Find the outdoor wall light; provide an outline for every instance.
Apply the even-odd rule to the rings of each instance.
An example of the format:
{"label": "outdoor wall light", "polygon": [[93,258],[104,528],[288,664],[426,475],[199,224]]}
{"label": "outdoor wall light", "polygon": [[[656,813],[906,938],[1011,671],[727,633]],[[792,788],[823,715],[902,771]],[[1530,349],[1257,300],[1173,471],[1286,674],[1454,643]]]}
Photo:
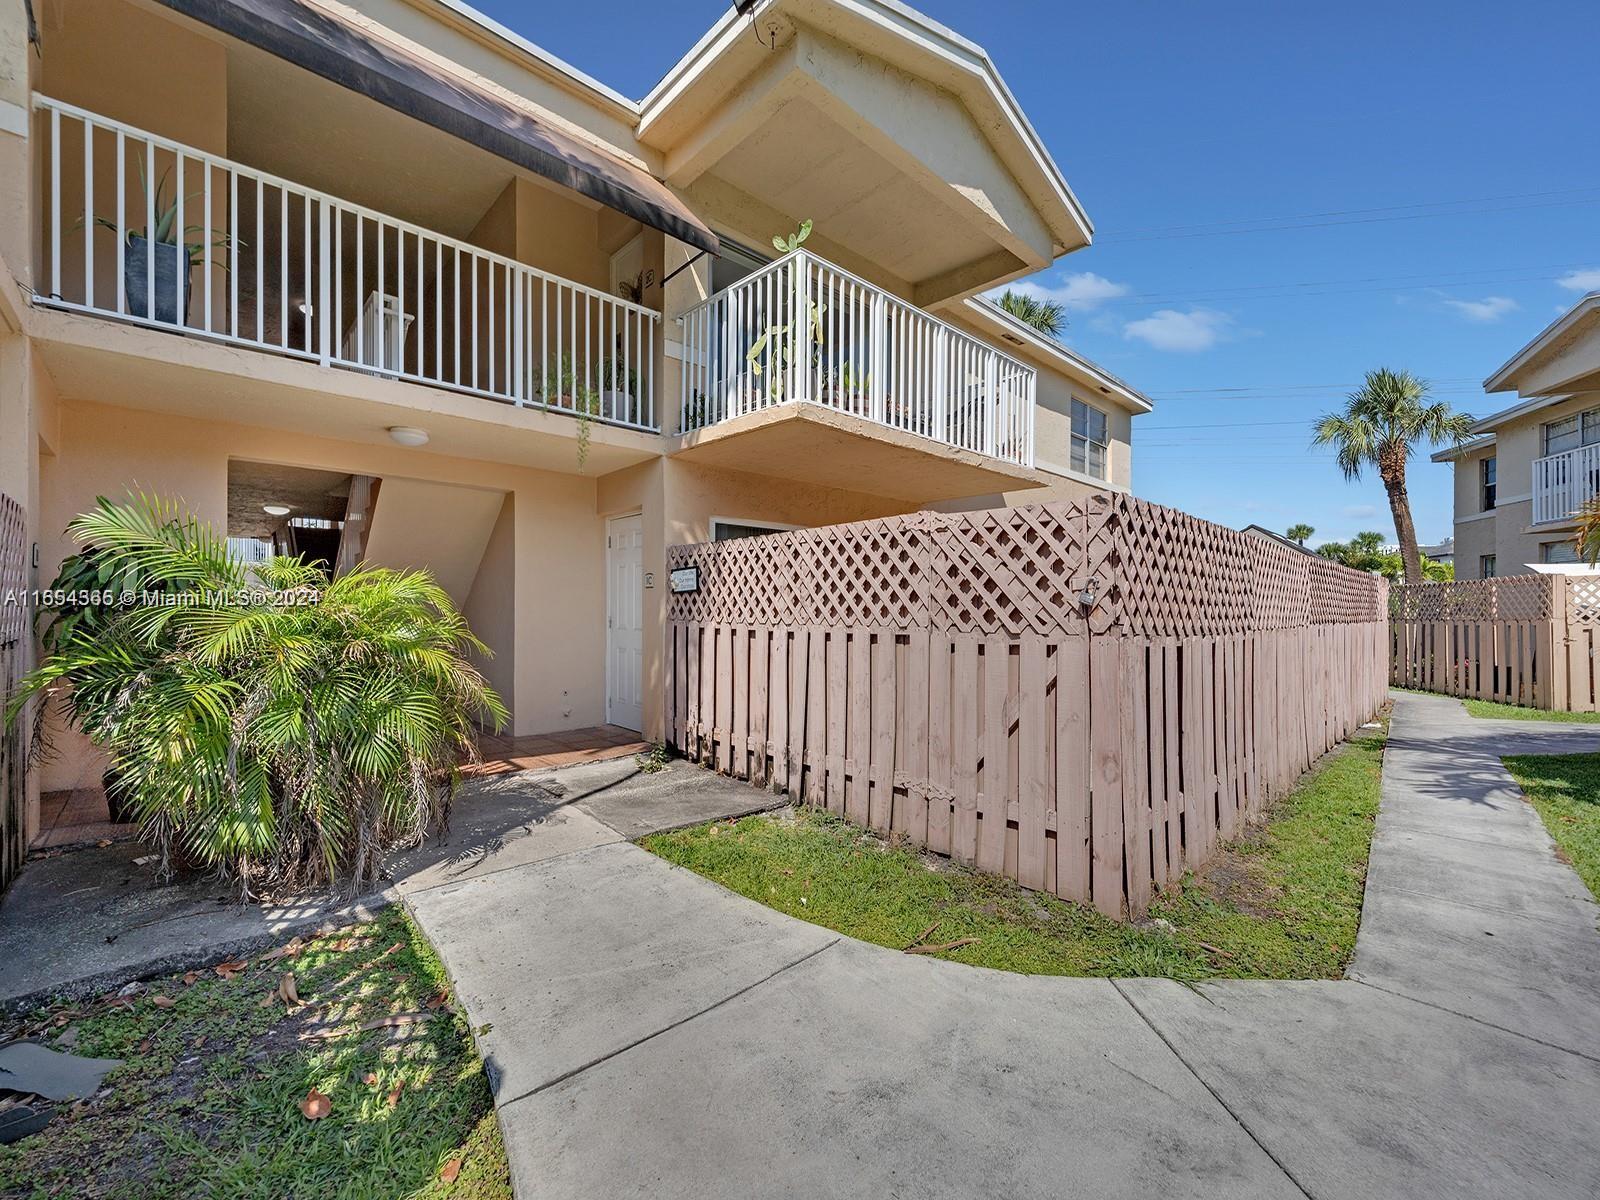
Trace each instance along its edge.
{"label": "outdoor wall light", "polygon": [[263,511],[269,515],[276,517],[280,517],[287,516],[292,510],[290,506],[279,503],[270,503],[263,506]]}
{"label": "outdoor wall light", "polygon": [[397,426],[388,428],[387,432],[393,441],[400,445],[410,447],[417,447],[427,444],[429,440],[429,434],[423,429],[412,427]]}

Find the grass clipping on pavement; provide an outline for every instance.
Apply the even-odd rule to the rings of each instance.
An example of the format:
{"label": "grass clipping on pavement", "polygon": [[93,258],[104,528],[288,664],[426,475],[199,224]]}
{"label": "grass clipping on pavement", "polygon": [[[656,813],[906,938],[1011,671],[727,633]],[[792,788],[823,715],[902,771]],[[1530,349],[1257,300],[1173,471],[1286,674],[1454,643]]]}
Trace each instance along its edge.
{"label": "grass clipping on pavement", "polygon": [[396,907],[372,922],[151,982],[131,994],[63,1004],[35,1012],[7,1032],[77,1054],[123,1059],[94,1097],[59,1107],[45,1130],[0,1149],[0,1196],[153,1198],[198,1196],[358,1198],[441,1197],[510,1200],[509,1173],[486,1078],[463,1017],[454,1011],[443,970],[423,938]]}
{"label": "grass clipping on pavement", "polygon": [[780,911],[881,946],[930,952],[959,962],[1022,973],[1095,976],[1157,976],[1191,981],[1218,977],[1302,979],[1339,978],[1353,952],[1379,795],[1384,729],[1366,731],[1325,758],[1266,814],[1266,821],[1223,849],[1210,865],[1157,898],[1146,921],[1131,925],[1109,920],[1088,908],[898,845],[811,809],[798,808],[652,836],[643,842],[646,849]]}
{"label": "grass clipping on pavement", "polygon": [[1596,898],[1600,900],[1600,753],[1570,755],[1505,757],[1504,762],[1543,821],[1563,858],[1570,863]]}

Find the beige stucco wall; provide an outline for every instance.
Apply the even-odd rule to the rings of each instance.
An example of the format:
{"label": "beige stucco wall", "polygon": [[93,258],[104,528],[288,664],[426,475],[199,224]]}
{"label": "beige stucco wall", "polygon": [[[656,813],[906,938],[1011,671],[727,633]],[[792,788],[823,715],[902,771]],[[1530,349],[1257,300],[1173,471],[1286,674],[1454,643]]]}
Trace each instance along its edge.
{"label": "beige stucco wall", "polygon": [[[530,517],[512,522],[515,555],[509,575],[514,604],[508,625],[502,599],[498,618],[479,634],[496,650],[498,680],[512,682],[505,696],[515,713],[514,732],[527,733],[596,724],[604,718],[604,536],[593,479],[455,458],[392,446],[346,442],[231,423],[202,421],[89,403],[64,405],[60,449],[42,505],[41,577],[50,579],[71,547],[61,532],[73,515],[93,504],[96,495],[120,496],[132,487],[183,500],[197,516],[224,528],[230,457],[444,484],[481,494],[490,489],[511,496],[515,513]],[[479,592],[478,612],[488,611],[488,589],[503,590],[508,574],[503,547],[488,565],[492,577],[465,590]],[[442,553],[453,532],[448,525],[430,535]],[[47,778],[45,787],[76,786],[58,774]],[[497,519],[488,540],[507,536]]]}
{"label": "beige stucco wall", "polygon": [[[42,539],[49,526],[42,515],[42,497],[59,432],[59,410],[52,382],[40,363],[32,346],[20,334],[0,335],[0,492],[17,501],[26,512],[23,553],[25,564],[31,563],[31,547]],[[31,839],[38,827],[38,798],[43,777],[39,770],[29,772],[24,821],[26,839]],[[50,578],[27,565],[22,580],[24,589],[35,589]],[[23,640],[19,670],[29,670],[35,663],[35,648],[31,639]],[[21,597],[10,597],[11,604],[23,603]]]}
{"label": "beige stucco wall", "polygon": [[[1532,526],[1533,460],[1543,456],[1543,425],[1600,406],[1600,392],[1586,392],[1495,429],[1495,446],[1454,461],[1454,493],[1457,578],[1478,578],[1480,555],[1494,553],[1498,575],[1525,573],[1529,565],[1543,562],[1545,545],[1571,539],[1570,521]],[[1480,484],[1482,459],[1492,452],[1496,458],[1497,506],[1492,516],[1481,516]]]}
{"label": "beige stucco wall", "polygon": [[462,611],[471,629],[492,651],[487,655],[474,655],[474,660],[512,714],[514,723],[516,619],[515,497],[507,492],[503,500]]}

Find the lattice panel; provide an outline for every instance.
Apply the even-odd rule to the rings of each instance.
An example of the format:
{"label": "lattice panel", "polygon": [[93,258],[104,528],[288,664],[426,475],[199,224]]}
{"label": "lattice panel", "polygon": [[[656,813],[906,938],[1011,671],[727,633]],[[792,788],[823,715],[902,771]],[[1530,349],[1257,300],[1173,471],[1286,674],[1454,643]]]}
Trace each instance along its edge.
{"label": "lattice panel", "polygon": [[1095,494],[1081,501],[953,514],[923,513],[668,550],[669,567],[700,566],[701,591],[670,596],[669,617],[672,621],[712,624],[917,629],[984,634],[1083,632],[1086,620],[1079,594],[1089,587],[1095,594],[1087,628],[1146,636],[1181,637],[1381,620],[1386,602],[1384,581],[1122,494]]}
{"label": "lattice panel", "polygon": [[1572,625],[1587,627],[1600,626],[1600,578],[1581,576],[1566,576],[1568,623]]}
{"label": "lattice panel", "polygon": [[1390,590],[1390,616],[1397,621],[1431,623],[1450,622],[1543,620],[1552,615],[1553,576],[1532,574],[1489,579],[1396,586]]}
{"label": "lattice panel", "polygon": [[28,633],[29,611],[25,598],[28,544],[24,509],[9,496],[0,494],[0,642],[11,643],[22,639]]}

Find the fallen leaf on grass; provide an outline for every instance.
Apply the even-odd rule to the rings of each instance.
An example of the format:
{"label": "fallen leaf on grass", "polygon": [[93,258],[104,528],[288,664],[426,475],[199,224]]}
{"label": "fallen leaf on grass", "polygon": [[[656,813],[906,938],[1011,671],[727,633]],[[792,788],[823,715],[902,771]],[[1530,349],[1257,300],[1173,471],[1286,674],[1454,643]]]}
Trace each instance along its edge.
{"label": "fallen leaf on grass", "polygon": [[945,952],[978,942],[978,937],[967,937],[944,943],[914,945],[906,948],[903,953],[912,954],[933,954]]}
{"label": "fallen leaf on grass", "polygon": [[428,999],[425,1006],[430,1010],[437,1010],[441,1008],[448,1008],[449,1004],[449,993],[445,990],[441,990]]}
{"label": "fallen leaf on grass", "polygon": [[185,986],[193,986],[197,981],[199,977],[199,972],[193,970],[186,972],[181,979]]}
{"label": "fallen leaf on grass", "polygon": [[458,1158],[449,1161],[440,1169],[439,1176],[442,1183],[453,1184],[457,1178],[462,1166],[462,1160]]}
{"label": "fallen leaf on grass", "polygon": [[230,981],[240,973],[246,970],[248,966],[246,962],[238,960],[230,960],[217,965],[212,969],[219,978]]}
{"label": "fallen leaf on grass", "polygon": [[379,1082],[378,1074],[370,1072],[364,1076],[363,1082],[370,1087],[376,1086]]}
{"label": "fallen leaf on grass", "polygon": [[171,1008],[176,1004],[176,1000],[169,996],[157,994],[150,997],[151,1004],[161,1009]]}
{"label": "fallen leaf on grass", "polygon": [[294,974],[290,972],[284,974],[280,980],[276,993],[277,997],[281,999],[287,1009],[292,1009],[301,1003],[298,993]]}
{"label": "fallen leaf on grass", "polygon": [[387,1101],[388,1107],[392,1109],[396,1107],[398,1103],[405,1085],[404,1079],[401,1079],[387,1095]]}
{"label": "fallen leaf on grass", "polygon": [[395,1027],[426,1022],[433,1019],[433,1013],[423,1011],[397,1014],[373,1019],[363,1023],[359,1027],[360,1031],[367,1032],[382,1028]]}
{"label": "fallen leaf on grass", "polygon": [[147,1038],[141,1041],[138,1045],[137,1050],[138,1054],[146,1054],[150,1051],[152,1044],[151,1039]]}
{"label": "fallen leaf on grass", "polygon": [[293,957],[299,954],[304,948],[305,944],[303,938],[296,936],[283,946],[276,948],[265,953],[259,961],[265,963],[288,957]]}
{"label": "fallen leaf on grass", "polygon": [[307,1120],[319,1120],[328,1116],[331,1111],[331,1102],[330,1098],[313,1087],[308,1092],[306,1096],[299,1104],[300,1111]]}

